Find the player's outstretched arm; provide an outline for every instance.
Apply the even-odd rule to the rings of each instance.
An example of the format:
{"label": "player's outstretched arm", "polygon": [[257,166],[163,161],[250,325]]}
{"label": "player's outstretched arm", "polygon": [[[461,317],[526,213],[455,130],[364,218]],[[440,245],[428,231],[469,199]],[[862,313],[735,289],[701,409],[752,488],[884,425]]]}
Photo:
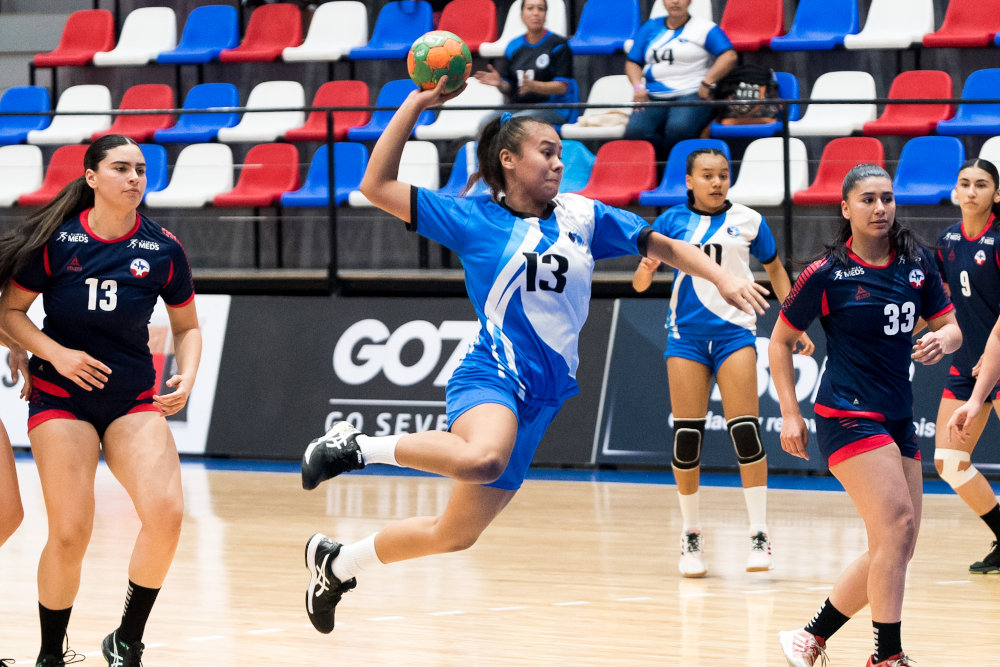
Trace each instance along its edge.
{"label": "player's outstretched arm", "polygon": [[365,175],[359,189],[374,205],[406,222],[410,222],[410,198],[411,186],[398,180],[399,166],[404,147],[421,113],[432,107],[458,96],[465,89],[465,85],[453,94],[444,93],[447,77],[442,77],[435,89],[428,91],[413,91],[396,112],[385,131],[378,140],[371,154]]}
{"label": "player's outstretched arm", "polygon": [[801,413],[795,391],[795,372],[793,362],[794,348],[802,333],[788,325],[783,319],[779,318],[772,333],[768,350],[771,376],[778,394],[782,417],[781,440],[782,448],[790,454],[808,460],[807,448],[809,433]]}
{"label": "player's outstretched arm", "polygon": [[169,307],[168,311],[174,342],[175,356],[178,372],[167,381],[167,386],[174,389],[171,393],[153,396],[154,402],[164,417],[174,414],[183,408],[189,397],[194,385],[200,361],[202,346],[202,338],[199,326],[195,303],[193,300],[186,305],[177,308]]}
{"label": "player's outstretched arm", "polygon": [[[791,289],[791,282],[787,272],[781,262],[777,258],[772,261],[763,265],[768,274],[771,284],[772,289],[779,302],[783,303]],[[811,356],[815,350],[815,345],[811,340],[807,333],[801,332],[798,342],[801,347],[799,353],[806,356]]]}
{"label": "player's outstretched arm", "polygon": [[647,257],[643,257],[634,274],[632,283],[634,288],[637,292],[644,292],[651,284],[655,273],[661,263],[661,261]]}
{"label": "player's outstretched arm", "polygon": [[965,441],[969,435],[968,426],[974,423],[982,408],[991,390],[1000,380],[1000,319],[994,326],[987,341],[985,349],[979,363],[979,372],[975,387],[969,400],[955,411],[948,425],[949,436],[954,441]]}

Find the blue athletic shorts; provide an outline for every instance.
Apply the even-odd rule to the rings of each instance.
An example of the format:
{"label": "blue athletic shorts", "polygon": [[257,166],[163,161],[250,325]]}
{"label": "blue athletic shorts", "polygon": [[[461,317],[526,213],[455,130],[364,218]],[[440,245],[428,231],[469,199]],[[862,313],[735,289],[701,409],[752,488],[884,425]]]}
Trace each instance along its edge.
{"label": "blue athletic shorts", "polygon": [[921,460],[915,429],[912,418],[882,421],[866,418],[844,417],[822,417],[817,414],[815,418],[816,422],[816,433],[820,451],[830,467],[850,458],[887,445],[897,445],[903,457]]}
{"label": "blue athletic shorts", "polygon": [[[949,398],[961,401],[968,401],[971,397],[977,378],[967,375],[961,374],[955,367],[951,367],[941,398]],[[996,386],[987,396],[986,401],[991,402],[996,400],[998,393],[998,389]]]}
{"label": "blue athletic shorts", "polygon": [[488,403],[499,404],[508,407],[518,418],[517,439],[506,468],[498,480],[483,486],[507,490],[516,490],[520,488],[539,444],[549,426],[561,408],[561,403],[553,405],[527,403],[521,400],[503,378],[499,377],[496,368],[486,369],[470,364],[461,364],[448,383],[446,390],[447,416],[449,425],[453,424],[462,414],[476,406]]}
{"label": "blue athletic shorts", "polygon": [[745,347],[753,347],[756,353],[756,335],[748,330],[743,329],[733,335],[717,340],[702,340],[668,337],[667,349],[664,354],[665,358],[675,357],[688,359],[708,367],[715,376],[720,366],[735,352]]}
{"label": "blue athletic shorts", "polygon": [[[33,390],[29,400],[28,432],[32,430],[43,423],[53,419],[64,419],[84,421],[93,425],[99,436],[103,438],[105,432],[113,421],[128,414],[140,412],[161,412],[153,403],[153,396],[155,392],[151,389],[135,397],[103,396],[72,397],[66,390],[54,384],[33,378]],[[99,390],[95,389],[93,393],[97,394]]]}

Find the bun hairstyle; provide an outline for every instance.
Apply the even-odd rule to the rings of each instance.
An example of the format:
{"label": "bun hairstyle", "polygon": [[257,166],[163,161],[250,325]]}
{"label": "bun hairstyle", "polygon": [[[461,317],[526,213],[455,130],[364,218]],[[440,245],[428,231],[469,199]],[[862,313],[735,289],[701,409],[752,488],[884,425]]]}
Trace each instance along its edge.
{"label": "bun hairstyle", "polygon": [[[971,168],[978,168],[987,172],[992,179],[995,189],[1000,189],[1000,173],[995,165],[990,161],[979,158],[974,158],[966,161],[960,168],[959,174],[966,169]],[[992,228],[995,230],[1000,229],[1000,203],[993,202],[991,209],[994,217]]]}
{"label": "bun hairstyle", "polygon": [[[94,191],[86,181],[83,175],[69,183],[47,204],[31,214],[25,221],[13,230],[0,236],[0,286],[5,288],[13,277],[22,270],[32,253],[45,245],[54,231],[67,219],[93,206],[95,200]],[[91,144],[85,152],[83,164],[85,170],[97,171],[98,166],[112,149],[126,145],[139,145],[133,139],[118,134],[110,134],[102,137]]]}
{"label": "bun hairstyle", "polygon": [[524,140],[530,135],[532,124],[545,125],[549,124],[530,116],[512,117],[506,113],[488,122],[482,129],[478,140],[477,155],[479,170],[470,176],[463,193],[467,194],[480,179],[484,181],[490,189],[495,199],[506,187],[504,171],[500,161],[500,152],[505,149],[520,157]]}
{"label": "bun hairstyle", "polygon": [[[728,166],[731,171],[731,163],[728,156],[722,150],[715,148],[703,148],[692,151],[688,156],[686,162],[686,175],[690,176],[693,175],[697,159],[703,155],[718,156],[725,158]],[[693,207],[695,203],[693,190],[687,189],[687,199],[688,205]]]}

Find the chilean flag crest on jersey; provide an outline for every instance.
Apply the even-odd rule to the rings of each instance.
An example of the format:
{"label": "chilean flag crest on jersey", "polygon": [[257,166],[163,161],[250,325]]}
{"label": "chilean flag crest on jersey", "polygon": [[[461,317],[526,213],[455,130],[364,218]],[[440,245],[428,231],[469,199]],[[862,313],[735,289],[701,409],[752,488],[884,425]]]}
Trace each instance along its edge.
{"label": "chilean flag crest on jersey", "polygon": [[925,276],[924,272],[920,269],[913,269],[909,275],[909,281],[914,289],[921,289],[924,284]]}
{"label": "chilean flag crest on jersey", "polygon": [[131,263],[130,270],[133,275],[138,278],[144,278],[149,272],[150,266],[144,259],[138,258]]}

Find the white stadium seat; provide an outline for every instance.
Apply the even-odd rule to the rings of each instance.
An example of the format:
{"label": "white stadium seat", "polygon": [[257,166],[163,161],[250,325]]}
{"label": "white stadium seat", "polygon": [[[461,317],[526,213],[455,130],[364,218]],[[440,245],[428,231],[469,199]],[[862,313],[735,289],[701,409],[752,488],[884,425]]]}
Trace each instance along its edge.
{"label": "white stadium seat", "polygon": [[[790,133],[794,136],[847,136],[856,131],[861,131],[865,123],[876,120],[877,108],[875,104],[857,104],[845,105],[825,104],[823,105],[809,105],[801,120],[789,122]],[[810,99],[834,100],[841,99],[875,99],[876,95],[875,81],[869,72],[855,71],[840,71],[823,74],[815,81]]]}
{"label": "white stadium seat", "polygon": [[[398,180],[403,183],[430,190],[438,190],[440,186],[439,163],[439,157],[437,148],[434,143],[423,141],[408,141],[405,146],[401,157],[398,175]],[[358,190],[350,192],[348,202],[351,207],[360,208],[374,207],[372,203]]]}
{"label": "white stadium seat", "polygon": [[167,187],[160,191],[146,194],[145,203],[150,207],[198,208],[211,203],[216,195],[231,191],[234,186],[234,169],[232,152],[229,146],[222,144],[194,144],[184,148],[178,156],[171,179]]}
{"label": "white stadium seat", "polygon": [[[588,99],[588,104],[615,103],[632,103],[634,98],[633,86],[626,75],[613,75],[600,78],[593,84]],[[560,131],[561,137],[569,139],[621,139],[625,132],[625,125],[606,127],[590,127],[582,126],[578,120],[576,123],[563,125]],[[613,111],[619,111],[629,115],[633,112],[630,107],[616,109],[608,108],[589,108],[584,111],[583,116],[591,116]]]}
{"label": "white stadium seat", "polygon": [[126,17],[118,43],[112,51],[96,53],[93,58],[94,65],[102,67],[126,65],[145,65],[154,60],[159,53],[175,49],[177,45],[177,24],[175,12],[170,7],[147,7],[134,10]]}
{"label": "white stadium seat", "polygon": [[[485,118],[493,112],[492,108],[504,104],[504,97],[498,88],[480,83],[475,78],[470,78],[466,90],[459,96],[444,103],[442,110],[438,114],[437,120],[433,123],[416,127],[414,136],[420,140],[446,140],[477,136],[479,128]],[[484,110],[449,110],[448,106],[483,106]]]}
{"label": "white stadium seat", "polygon": [[0,207],[8,207],[13,205],[21,195],[31,193],[41,188],[43,181],[44,170],[42,152],[37,146],[29,145],[9,145],[0,147]]}
{"label": "white stadium seat", "polygon": [[844,46],[848,49],[905,49],[916,43],[920,44],[925,35],[934,32],[935,25],[933,0],[873,0],[863,30],[857,34],[844,36]]}
{"label": "white stadium seat", "polygon": [[[495,42],[480,44],[479,55],[486,58],[492,58],[503,57],[508,44],[514,39],[526,33],[527,29],[520,17],[522,5],[522,0],[515,0],[508,12],[502,33],[499,39]],[[548,6],[545,27],[550,31],[564,37],[567,37],[567,28],[566,9],[564,0],[548,0]]]}
{"label": "white stadium seat", "polygon": [[[90,140],[94,133],[108,130],[111,126],[113,118],[109,115],[78,115],[76,116],[54,116],[48,128],[29,132],[27,138],[27,143],[41,145],[57,145],[72,144]],[[56,111],[68,112],[89,111],[111,111],[112,107],[111,93],[108,88],[102,85],[80,85],[67,88],[60,96]]]}
{"label": "white stadium seat", "polygon": [[[223,128],[218,131],[218,140],[225,143],[244,142],[273,142],[283,136],[286,131],[301,127],[305,122],[305,115],[303,111],[252,112],[247,111],[236,126],[229,128]],[[270,81],[261,83],[253,88],[246,103],[246,107],[259,109],[274,108],[290,108],[307,106],[303,86],[298,81]]]}
{"label": "white stadium seat", "polygon": [[308,34],[301,46],[284,48],[282,59],[287,62],[316,61],[335,61],[347,56],[351,49],[366,45],[369,39],[367,9],[363,3],[352,0],[325,3],[319,6],[313,15]]}
{"label": "white stadium seat", "polygon": [[[746,149],[736,183],[729,189],[728,200],[748,206],[778,206],[784,202],[784,174],[782,137],[756,139]],[[805,144],[800,139],[792,138],[789,145],[792,195],[801,190],[807,189],[809,185],[808,155]]]}

